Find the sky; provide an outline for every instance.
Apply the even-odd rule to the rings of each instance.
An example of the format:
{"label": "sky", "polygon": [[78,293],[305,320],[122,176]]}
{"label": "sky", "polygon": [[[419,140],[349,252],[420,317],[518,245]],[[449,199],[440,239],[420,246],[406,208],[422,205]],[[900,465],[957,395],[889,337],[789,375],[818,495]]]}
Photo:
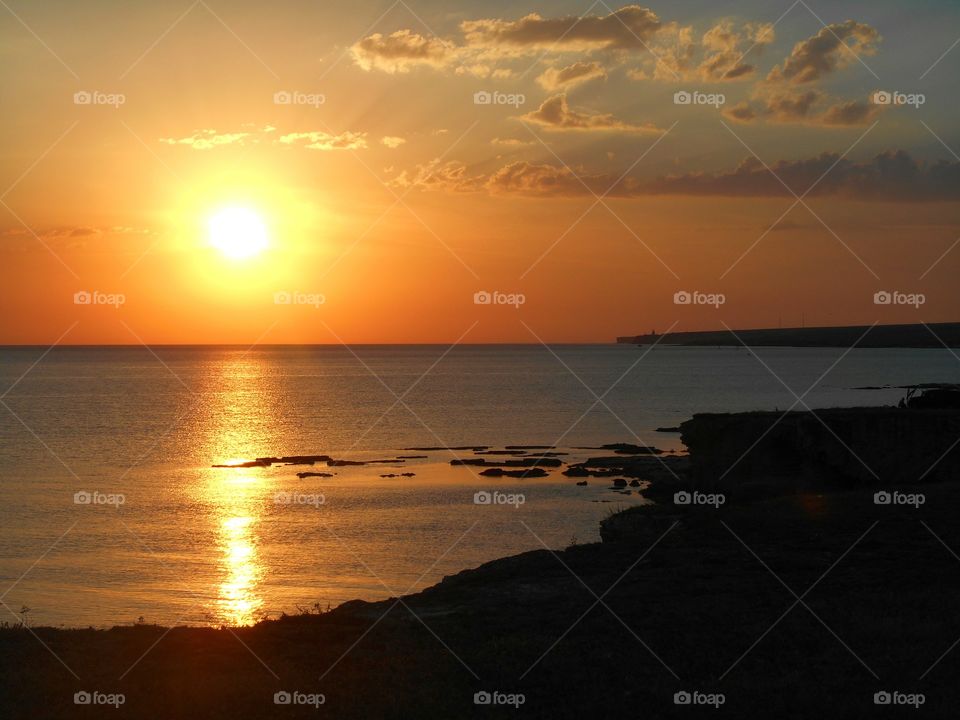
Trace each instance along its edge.
{"label": "sky", "polygon": [[[960,321],[955,279],[960,261],[960,107],[955,80],[960,63],[960,5],[949,2],[681,2],[634,5],[579,2],[257,2],[210,0],[176,2],[7,0],[0,7],[0,84],[4,97],[0,128],[0,344],[604,342],[645,331]],[[246,257],[233,257],[253,241],[266,247]]]}

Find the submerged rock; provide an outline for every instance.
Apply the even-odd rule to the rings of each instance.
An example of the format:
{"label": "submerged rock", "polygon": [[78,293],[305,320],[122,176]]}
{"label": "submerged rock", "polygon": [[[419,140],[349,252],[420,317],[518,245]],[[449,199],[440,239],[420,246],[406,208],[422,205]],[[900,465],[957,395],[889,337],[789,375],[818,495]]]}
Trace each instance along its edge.
{"label": "submerged rock", "polygon": [[483,445],[467,446],[460,446],[444,447],[440,446],[424,447],[414,447],[402,448],[406,451],[417,451],[421,452],[426,451],[445,451],[443,450],[464,451],[469,450],[476,451],[487,450],[490,446]]}
{"label": "submerged rock", "polygon": [[559,467],[563,464],[561,460],[555,458],[533,457],[526,457],[516,459],[495,461],[482,458],[453,459],[449,462],[453,466],[460,466],[467,465],[489,467]]}
{"label": "submerged rock", "polygon": [[495,467],[484,470],[479,474],[490,477],[532,478],[547,477],[548,473],[541,468],[535,467],[519,470],[507,470]]}

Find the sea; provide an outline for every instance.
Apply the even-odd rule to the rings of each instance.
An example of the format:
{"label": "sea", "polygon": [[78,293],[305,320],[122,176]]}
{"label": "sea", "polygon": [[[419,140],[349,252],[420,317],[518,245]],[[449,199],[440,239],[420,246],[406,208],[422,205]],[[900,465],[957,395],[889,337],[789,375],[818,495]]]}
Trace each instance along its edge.
{"label": "sea", "polygon": [[[948,349],[907,349],[647,347],[612,345],[498,345],[175,347],[0,347],[0,621],[34,626],[99,627],[134,624],[246,625],[283,614],[323,611],[351,599],[377,600],[419,590],[453,574],[508,555],[599,541],[599,521],[619,509],[646,502],[636,489],[616,490],[599,478],[581,486],[555,469],[539,479],[489,478],[451,460],[480,457],[472,448],[540,445],[567,461],[610,453],[599,446],[619,442],[657,446],[667,453],[684,451],[679,434],[656,430],[676,426],[696,413],[895,404],[905,394],[897,385],[960,381],[960,358]],[[260,456],[320,455],[367,464],[235,466]],[[298,477],[297,472],[328,473],[330,477]]]}

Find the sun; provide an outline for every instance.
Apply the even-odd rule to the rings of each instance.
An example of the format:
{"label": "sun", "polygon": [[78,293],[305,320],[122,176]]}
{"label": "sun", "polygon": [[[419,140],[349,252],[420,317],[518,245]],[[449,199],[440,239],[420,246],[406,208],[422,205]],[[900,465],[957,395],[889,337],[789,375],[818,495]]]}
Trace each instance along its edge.
{"label": "sun", "polygon": [[269,243],[266,225],[258,213],[246,207],[228,207],[218,211],[210,217],[208,227],[210,243],[226,256],[232,259],[245,259],[257,255],[267,248]]}

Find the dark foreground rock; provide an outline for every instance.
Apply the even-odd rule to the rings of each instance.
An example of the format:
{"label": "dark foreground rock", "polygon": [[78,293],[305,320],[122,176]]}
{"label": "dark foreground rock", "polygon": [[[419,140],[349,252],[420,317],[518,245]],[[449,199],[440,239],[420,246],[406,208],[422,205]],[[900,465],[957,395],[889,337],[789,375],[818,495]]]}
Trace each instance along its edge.
{"label": "dark foreground rock", "polygon": [[787,412],[761,412],[726,414],[699,414],[681,425],[683,441],[690,451],[690,479],[693,487],[706,491],[724,492],[731,499],[739,500],[802,492],[873,487],[878,488],[922,482],[948,481],[960,478],[960,409],[912,409],[889,407],[869,407]]}

